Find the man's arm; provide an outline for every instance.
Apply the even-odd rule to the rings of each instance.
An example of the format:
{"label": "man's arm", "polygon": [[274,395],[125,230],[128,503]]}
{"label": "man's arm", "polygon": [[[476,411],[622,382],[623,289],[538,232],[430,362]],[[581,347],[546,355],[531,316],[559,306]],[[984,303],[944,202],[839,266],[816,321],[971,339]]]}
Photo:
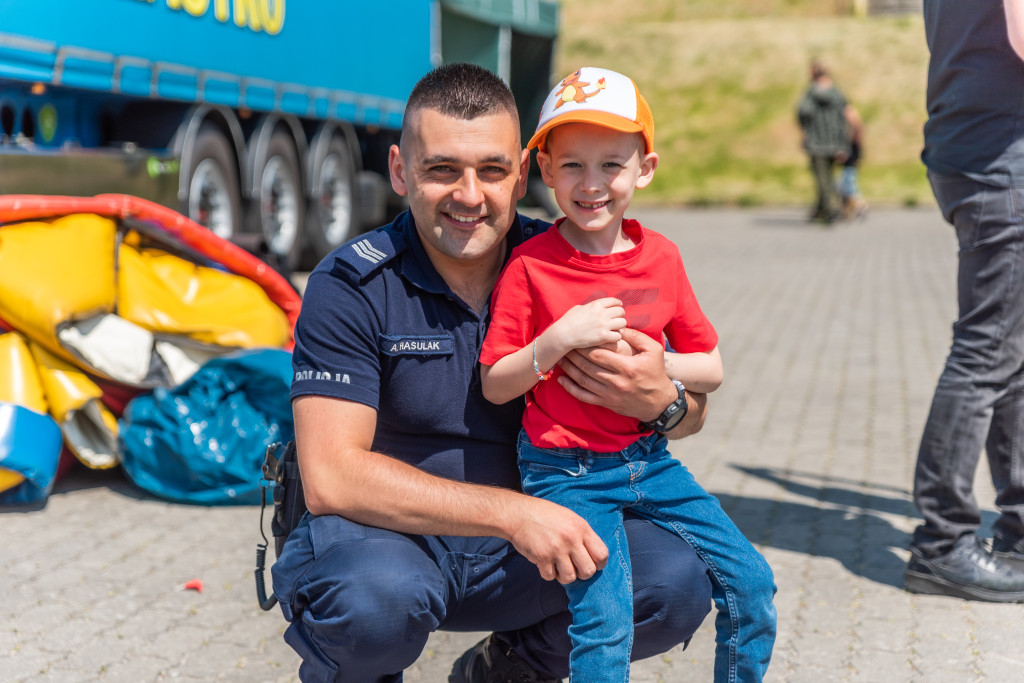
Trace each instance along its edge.
{"label": "man's arm", "polygon": [[1021,59],[1024,60],[1024,0],[1004,0],[1004,8],[1008,29],[1008,34],[1010,45]]}
{"label": "man's arm", "polygon": [[376,422],[376,410],[359,403],[319,396],[302,396],[293,401],[298,459],[307,506],[312,514],[338,514],[359,523],[407,533],[434,535],[497,536],[510,541],[522,555],[537,565],[543,578],[566,583],[591,576],[607,561],[607,548],[583,519],[562,506],[505,489],[459,482],[431,475],[396,459],[371,450]]}
{"label": "man's arm", "polygon": [[[602,348],[570,351],[559,363],[565,373],[557,380],[575,398],[584,402],[603,406],[620,414],[646,421],[656,419],[666,407],[677,398],[677,391],[666,372],[665,351],[661,345],[642,332],[625,328],[619,331],[623,338],[633,349],[633,356],[627,356]],[[698,433],[702,427],[706,416],[706,395],[687,391],[687,414],[683,421],[667,435],[671,440]]]}

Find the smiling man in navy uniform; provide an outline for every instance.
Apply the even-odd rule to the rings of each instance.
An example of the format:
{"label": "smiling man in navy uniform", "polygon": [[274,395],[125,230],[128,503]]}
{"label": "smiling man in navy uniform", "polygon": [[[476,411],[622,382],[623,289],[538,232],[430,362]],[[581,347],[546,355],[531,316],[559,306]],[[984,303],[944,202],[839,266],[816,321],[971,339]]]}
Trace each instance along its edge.
{"label": "smiling man in navy uniform", "polygon": [[[272,570],[274,591],[290,624],[284,637],[303,659],[299,674],[304,681],[401,681],[434,630],[495,632],[456,661],[449,681],[550,681],[568,674],[570,616],[561,583],[591,576],[607,561],[607,549],[582,518],[558,505],[520,493],[514,445],[524,407],[519,400],[497,407],[482,397],[477,359],[486,328],[491,290],[511,248],[549,226],[517,215],[515,204],[525,191],[529,157],[522,149],[514,97],[502,81],[480,67],[456,63],[432,71],[417,84],[408,101],[400,144],[389,151],[393,189],[408,198],[410,209],[391,223],[339,247],[310,274],[296,331],[292,395],[299,463],[309,512],[291,534]],[[688,640],[711,608],[707,568],[687,544],[645,520],[627,520],[635,589],[635,659],[651,656]],[[699,430],[706,410],[702,395],[680,395],[666,374],[662,347],[644,335],[625,332],[634,356],[598,350],[566,356],[564,382],[574,396],[644,420],[655,420],[665,411],[686,406],[688,416],[668,434],[677,438]]]}

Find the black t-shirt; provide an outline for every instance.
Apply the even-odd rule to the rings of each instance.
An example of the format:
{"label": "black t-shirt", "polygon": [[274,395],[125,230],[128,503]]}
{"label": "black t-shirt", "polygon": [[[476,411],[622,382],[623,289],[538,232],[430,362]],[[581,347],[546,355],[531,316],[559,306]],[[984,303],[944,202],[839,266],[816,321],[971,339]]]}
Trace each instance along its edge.
{"label": "black t-shirt", "polygon": [[931,57],[929,66],[927,97],[928,120],[924,128],[925,143],[921,158],[930,169],[945,173],[960,173],[999,186],[1024,186],[1024,63],[1009,44],[1003,0],[924,0],[925,30]]}

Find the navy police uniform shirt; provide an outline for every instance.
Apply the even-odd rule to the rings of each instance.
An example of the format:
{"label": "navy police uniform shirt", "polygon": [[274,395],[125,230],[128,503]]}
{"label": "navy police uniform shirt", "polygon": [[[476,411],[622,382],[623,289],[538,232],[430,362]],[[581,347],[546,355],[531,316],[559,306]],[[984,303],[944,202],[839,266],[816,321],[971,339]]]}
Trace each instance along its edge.
{"label": "navy police uniform shirt", "polygon": [[[519,488],[514,442],[521,425],[523,398],[496,407],[482,396],[478,359],[489,316],[489,305],[480,316],[452,292],[430,262],[417,233],[410,212],[403,213],[393,222],[339,246],[309,276],[295,332],[291,396],[316,395],[359,402],[377,410],[376,432],[372,448],[437,475],[457,480]],[[517,216],[507,236],[508,253],[524,239],[544,231],[549,224]]]}

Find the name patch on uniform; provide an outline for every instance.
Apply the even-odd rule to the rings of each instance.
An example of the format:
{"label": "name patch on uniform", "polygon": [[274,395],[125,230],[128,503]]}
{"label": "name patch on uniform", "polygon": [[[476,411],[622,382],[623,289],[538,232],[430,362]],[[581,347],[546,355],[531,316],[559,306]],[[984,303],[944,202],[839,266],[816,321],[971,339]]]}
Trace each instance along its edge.
{"label": "name patch on uniform", "polygon": [[454,347],[454,342],[452,337],[444,335],[424,336],[402,336],[380,335],[380,348],[382,353],[390,356],[413,355],[452,355]]}

